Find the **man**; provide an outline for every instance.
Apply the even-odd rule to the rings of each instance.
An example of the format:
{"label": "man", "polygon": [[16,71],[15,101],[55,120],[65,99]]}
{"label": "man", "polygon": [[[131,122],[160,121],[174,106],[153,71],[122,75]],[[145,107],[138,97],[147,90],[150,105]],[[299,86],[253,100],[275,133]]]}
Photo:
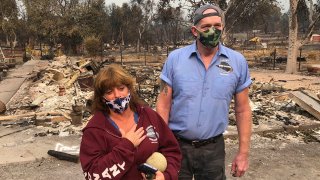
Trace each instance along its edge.
{"label": "man", "polygon": [[239,177],[243,176],[248,167],[248,160],[251,131],[251,110],[249,105],[248,88],[252,82],[249,74],[247,62],[241,54],[224,46],[219,42],[224,25],[224,15],[221,9],[214,5],[205,5],[200,7],[195,11],[194,24],[191,28],[192,33],[196,39],[194,43],[183,48],[171,52],[164,66],[160,77],[162,81],[156,109],[174,133],[179,142],[183,155],[182,167],[179,175],[179,179],[217,179],[225,179],[225,152],[223,134],[228,125],[228,119],[229,105],[234,96],[236,118],[239,140],[239,149],[232,163],[231,172],[233,176]]}

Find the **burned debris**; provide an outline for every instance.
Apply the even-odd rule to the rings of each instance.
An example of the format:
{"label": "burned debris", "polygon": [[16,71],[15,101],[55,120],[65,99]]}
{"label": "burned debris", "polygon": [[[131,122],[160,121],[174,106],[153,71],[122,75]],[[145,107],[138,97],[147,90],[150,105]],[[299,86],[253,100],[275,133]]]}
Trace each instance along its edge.
{"label": "burned debris", "polygon": [[[257,81],[254,77],[252,86],[251,84],[249,93],[250,99],[250,105],[252,110],[253,132],[267,137],[271,137],[270,134],[273,134],[272,137],[278,133],[287,133],[302,132],[308,130],[320,128],[320,122],[318,117],[319,109],[319,99],[316,94],[320,90],[318,89],[313,91],[305,90],[309,87],[301,88],[301,87],[292,89],[285,86],[291,79],[285,80],[271,78],[263,82]],[[235,106],[232,101],[229,116],[229,127],[228,132],[229,134],[237,130],[232,127],[236,125],[235,114],[233,107]],[[303,94],[309,98],[297,96]],[[304,133],[300,134],[304,137]]]}
{"label": "burned debris", "polygon": [[[88,58],[60,56],[53,59],[53,61],[48,61],[47,65],[32,73],[30,80],[26,88],[21,89],[7,105],[3,104],[2,111],[3,114],[0,118],[1,125],[9,127],[14,126],[22,126],[27,125],[41,127],[39,131],[34,134],[36,136],[59,135],[59,136],[68,135],[76,133],[81,133],[80,131],[91,116],[91,108],[93,92],[93,82],[94,76],[98,73],[100,69],[109,64],[95,59]],[[152,66],[128,65],[123,67],[134,76],[136,80],[136,88],[138,93],[144,101],[146,101],[150,106],[154,107],[159,88],[157,84],[157,79],[162,68],[160,63]]]}
{"label": "burned debris", "polygon": [[[39,127],[33,136],[53,136],[51,135],[65,136],[81,133],[82,127],[87,123],[91,116],[91,108],[93,92],[93,80],[99,69],[109,65],[109,59],[100,60],[89,58],[60,56],[55,58],[46,65],[32,73],[28,86],[17,93],[7,106],[0,106],[3,114],[0,118],[1,125],[9,127],[14,126],[35,126]],[[271,129],[282,129],[284,132],[286,127],[295,127],[297,128],[310,125],[319,125],[319,120],[315,114],[295,100],[290,94],[304,91],[304,89],[289,89],[282,86],[289,80],[276,80],[272,78],[265,82],[260,82],[253,78],[253,83],[250,88],[250,94],[254,131],[268,131]],[[140,97],[154,109],[159,91],[159,78],[163,63],[151,63],[147,65],[133,63],[122,65],[135,79],[136,83],[136,89]],[[231,127],[236,125],[234,111],[232,107],[229,114],[229,123]],[[319,98],[314,93],[312,98],[318,98],[314,101],[319,103]]]}

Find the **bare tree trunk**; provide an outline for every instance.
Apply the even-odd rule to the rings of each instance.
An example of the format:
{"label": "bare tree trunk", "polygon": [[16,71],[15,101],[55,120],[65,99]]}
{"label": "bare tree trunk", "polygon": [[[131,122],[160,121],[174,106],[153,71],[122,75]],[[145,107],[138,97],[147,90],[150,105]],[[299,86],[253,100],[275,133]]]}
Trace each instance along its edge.
{"label": "bare tree trunk", "polygon": [[13,44],[12,50],[13,49],[16,47],[16,46],[18,42],[17,40],[17,36],[15,32],[13,32],[14,37]]}
{"label": "bare tree trunk", "polygon": [[224,26],[223,31],[221,37],[221,42],[225,44],[231,44],[229,41],[228,35],[227,32],[227,27]]}
{"label": "bare tree trunk", "polygon": [[123,47],[124,45],[124,40],[123,35],[123,31],[121,31],[121,43]]}
{"label": "bare tree trunk", "polygon": [[139,35],[137,43],[137,51],[140,52],[141,52],[141,43],[140,45],[142,37],[142,33],[144,32],[144,28],[142,31],[139,27],[138,32],[139,30]]}
{"label": "bare tree trunk", "polygon": [[10,46],[10,43],[8,35],[6,33],[6,46]]}
{"label": "bare tree trunk", "polygon": [[297,51],[299,47],[298,46],[298,31],[297,12],[297,8],[298,0],[290,0],[290,6],[289,25],[289,42],[288,53],[286,69],[286,73],[293,74],[295,74],[297,71]]}
{"label": "bare tree trunk", "polygon": [[313,11],[314,13],[313,8],[313,1],[311,0],[309,0],[309,22],[311,23],[313,20]]}
{"label": "bare tree trunk", "polygon": [[136,53],[140,52],[139,47],[140,49],[140,39],[138,38],[136,42],[136,52],[135,50]]}

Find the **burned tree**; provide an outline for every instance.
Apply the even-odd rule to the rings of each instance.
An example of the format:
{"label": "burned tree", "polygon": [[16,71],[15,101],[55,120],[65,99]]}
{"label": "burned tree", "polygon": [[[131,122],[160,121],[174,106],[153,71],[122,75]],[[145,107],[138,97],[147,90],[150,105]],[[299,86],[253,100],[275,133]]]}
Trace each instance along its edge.
{"label": "burned tree", "polygon": [[12,50],[14,48],[17,42],[16,27],[17,29],[16,25],[18,21],[18,8],[15,0],[2,0],[0,4],[0,18],[1,30],[5,37],[5,39],[7,46],[10,46]]}
{"label": "burned tree", "polygon": [[[305,0],[290,0],[290,4],[289,25],[289,40],[288,55],[288,59],[286,69],[286,73],[293,74],[297,73],[297,55],[298,49],[302,47],[310,38],[311,37],[314,30],[315,24],[319,21],[320,17],[320,14],[319,9],[317,5],[313,5],[312,0],[309,0],[310,7],[309,8],[310,15],[309,17],[309,21],[310,23],[306,31],[303,35],[303,38],[301,39],[298,38],[298,12],[299,6],[303,5],[303,1],[305,5]],[[318,4],[319,4],[319,0],[318,0]]]}

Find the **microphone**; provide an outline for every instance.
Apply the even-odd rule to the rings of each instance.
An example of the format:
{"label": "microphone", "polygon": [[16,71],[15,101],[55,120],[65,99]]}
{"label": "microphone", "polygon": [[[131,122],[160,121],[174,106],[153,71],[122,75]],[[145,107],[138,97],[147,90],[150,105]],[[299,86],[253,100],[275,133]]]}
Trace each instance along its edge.
{"label": "microphone", "polygon": [[166,170],[167,166],[167,161],[165,157],[160,153],[159,152],[155,152],[145,161],[147,162],[140,165],[139,164],[138,170],[144,173],[147,179],[148,180],[150,180],[154,179],[156,171],[159,171],[163,172]]}
{"label": "microphone", "polygon": [[164,172],[166,170],[167,166],[167,161],[163,154],[162,154],[158,152],[154,152],[146,161],[146,163],[158,169],[159,171]]}

